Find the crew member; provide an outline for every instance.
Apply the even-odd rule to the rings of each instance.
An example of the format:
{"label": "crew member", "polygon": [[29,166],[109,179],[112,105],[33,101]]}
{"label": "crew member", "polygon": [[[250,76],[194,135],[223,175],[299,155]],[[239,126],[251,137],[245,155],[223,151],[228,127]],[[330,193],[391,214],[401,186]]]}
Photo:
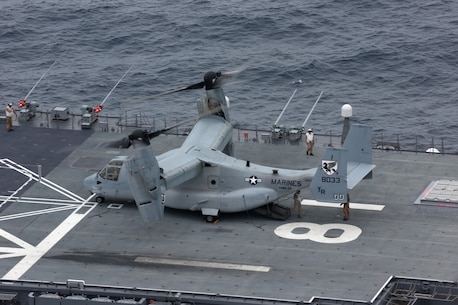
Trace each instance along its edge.
{"label": "crew member", "polygon": [[12,117],[14,113],[17,119],[17,114],[14,108],[12,103],[8,103],[8,104],[5,110],[6,118],[6,127],[7,131],[13,131]]}
{"label": "crew member", "polygon": [[297,190],[294,194],[293,198],[294,200],[294,207],[293,211],[297,212],[297,216],[298,218],[302,218],[301,207],[301,203],[302,199],[300,195],[300,190]]}
{"label": "crew member", "polygon": [[305,139],[307,147],[307,155],[311,155],[313,156],[314,137],[314,135],[312,129],[309,128],[306,134],[305,135]]}
{"label": "crew member", "polygon": [[350,197],[348,192],[347,194],[347,198],[346,202],[341,203],[342,206],[343,204],[343,213],[344,215],[343,220],[348,220],[350,216],[350,205],[349,207],[350,201]]}

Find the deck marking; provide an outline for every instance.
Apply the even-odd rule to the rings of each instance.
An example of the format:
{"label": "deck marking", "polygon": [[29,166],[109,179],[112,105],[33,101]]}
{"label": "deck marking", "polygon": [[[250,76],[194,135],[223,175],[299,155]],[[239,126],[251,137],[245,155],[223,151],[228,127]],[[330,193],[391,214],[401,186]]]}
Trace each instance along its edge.
{"label": "deck marking", "polygon": [[185,266],[200,267],[213,268],[226,269],[247,271],[262,272],[269,272],[272,267],[264,266],[238,264],[224,263],[210,262],[187,260],[172,259],[168,259],[145,257],[140,257],[135,258],[134,262],[145,263],[150,263],[163,264]]}
{"label": "deck marking", "polygon": [[12,196],[14,197],[8,196],[0,195],[0,200],[5,201],[3,200],[8,200],[17,203],[30,203],[48,205],[58,205],[60,206],[65,205],[72,206],[76,206],[82,203],[83,201],[78,202],[74,200],[59,199],[45,198],[38,197]]}
{"label": "deck marking", "polygon": [[[0,216],[0,221],[22,218],[53,213],[54,213],[78,208],[75,206],[71,207],[67,206],[62,206],[64,207],[60,207],[45,209],[20,213],[10,215]],[[0,236],[2,235],[1,233]]]}
{"label": "deck marking", "polygon": [[0,229],[0,236],[4,238],[17,245],[19,247],[0,247],[0,253],[3,253],[0,255],[0,259],[7,258],[23,256],[25,256],[28,252],[29,251],[33,250],[34,247],[30,244],[14,235],[4,230]]}
{"label": "deck marking", "polygon": [[83,203],[58,226],[36,246],[27,250],[24,258],[15,265],[8,273],[3,276],[3,279],[18,280],[23,275],[37,262],[53,247],[87,215],[98,205],[90,202],[91,206],[83,213],[80,212],[85,206],[96,194],[93,194],[86,199]]}
{"label": "deck marking", "polygon": [[[295,222],[293,223],[287,223],[276,228],[274,232],[277,236],[287,239],[296,240],[311,240],[316,242],[329,244],[346,243],[357,239],[363,231],[359,227],[352,225],[339,223],[319,224],[307,222]],[[327,237],[326,234],[331,230],[338,230],[342,231],[339,237]]]}
{"label": "deck marking", "polygon": [[[351,202],[350,205],[351,209],[367,210],[378,211],[382,211],[386,205],[371,204],[357,203]],[[337,203],[323,202],[319,202],[315,200],[303,199],[301,202],[302,205],[311,206],[329,207],[336,208],[343,208]]]}
{"label": "deck marking", "polygon": [[[4,275],[5,279],[17,280],[37,262],[74,227],[98,205],[89,201],[96,195],[94,194],[85,199],[65,188],[41,176],[41,172],[36,173],[13,161],[8,159],[0,159],[0,167],[15,170],[29,178],[26,182],[10,195],[6,197],[2,197],[3,201],[0,205],[0,210],[7,202],[22,202],[21,196],[16,196],[20,190],[33,180],[59,193],[72,200],[75,206],[69,206],[68,200],[62,201],[61,206],[57,207],[34,211],[3,216],[1,220],[5,220],[63,211],[69,209],[75,209],[70,215],[35,247],[4,230],[0,230],[0,236],[16,244],[19,247],[0,247],[0,258],[6,258],[24,256],[17,264]],[[39,199],[26,197],[25,201],[29,203],[36,203]],[[43,201],[48,201],[48,204],[58,204],[58,200],[48,199],[43,199]]]}
{"label": "deck marking", "polygon": [[[13,197],[9,198],[9,202],[20,203],[25,203],[37,205],[56,206],[58,207],[41,209],[29,211],[26,212],[0,216],[0,222],[2,221],[28,217],[51,213],[59,212],[73,209],[77,209],[84,201],[77,203],[73,200],[55,199],[50,198],[28,197]],[[8,197],[4,196],[0,196],[0,200],[4,200],[8,201]]]}

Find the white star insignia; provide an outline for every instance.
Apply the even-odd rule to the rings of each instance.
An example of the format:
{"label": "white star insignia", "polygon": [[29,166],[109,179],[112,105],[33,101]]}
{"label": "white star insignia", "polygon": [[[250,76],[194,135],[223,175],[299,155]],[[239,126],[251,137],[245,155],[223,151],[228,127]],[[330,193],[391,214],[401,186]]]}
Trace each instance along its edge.
{"label": "white star insignia", "polygon": [[245,181],[250,183],[252,185],[256,185],[258,183],[262,182],[262,179],[260,179],[255,176],[252,176],[248,178],[245,178]]}

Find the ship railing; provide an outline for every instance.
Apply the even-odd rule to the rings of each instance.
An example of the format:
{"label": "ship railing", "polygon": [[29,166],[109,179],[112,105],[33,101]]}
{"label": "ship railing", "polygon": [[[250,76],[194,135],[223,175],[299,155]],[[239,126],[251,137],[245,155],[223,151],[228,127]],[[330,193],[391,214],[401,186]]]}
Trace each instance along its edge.
{"label": "ship railing", "polygon": [[[374,132],[372,146],[374,149],[399,152],[409,152],[439,154],[458,154],[458,140],[451,137],[432,135],[411,136],[398,134],[391,134],[379,132]],[[145,112],[129,112],[127,111],[118,116],[112,115],[99,114],[97,122],[94,122],[92,129],[98,131],[121,132],[128,128],[140,128],[153,131],[162,129],[179,123],[179,120],[168,120],[165,118],[158,120],[153,116]],[[257,125],[248,126],[234,125],[233,141],[240,142],[253,142],[277,145],[279,144],[290,145],[305,145],[304,135],[298,137],[296,132],[291,138],[286,129],[280,138],[273,134],[272,130],[258,127]],[[81,129],[82,114],[69,113],[66,120],[54,120],[50,112],[43,112],[37,111],[34,116],[28,120],[20,119],[20,123],[16,121],[12,124],[28,125],[36,127],[69,129],[76,130]],[[334,129],[315,131],[316,141],[316,146],[325,147],[341,147],[342,134],[342,129],[337,126]],[[186,135],[192,130],[193,122],[175,127],[168,131],[167,134]]]}

